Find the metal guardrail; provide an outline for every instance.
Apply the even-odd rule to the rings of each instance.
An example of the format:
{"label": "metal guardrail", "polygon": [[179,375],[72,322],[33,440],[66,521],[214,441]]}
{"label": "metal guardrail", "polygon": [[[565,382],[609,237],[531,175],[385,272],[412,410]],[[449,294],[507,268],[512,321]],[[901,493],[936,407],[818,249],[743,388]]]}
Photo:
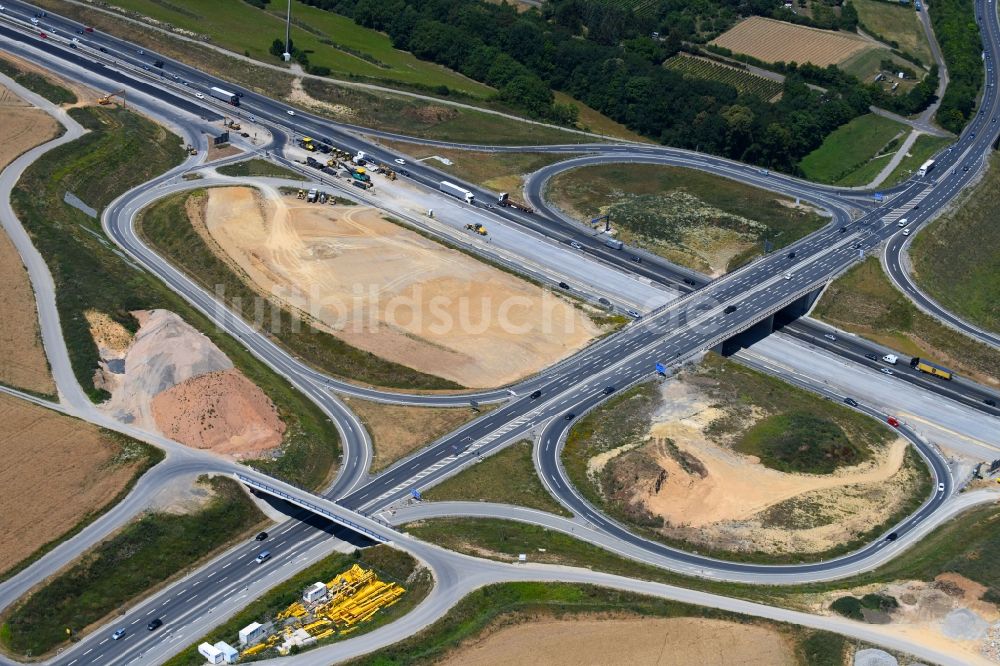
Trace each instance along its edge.
{"label": "metal guardrail", "polygon": [[294,496],[280,489],[237,472],[233,474],[239,482],[280,498],[331,520],[343,526],[358,532],[383,544],[391,544],[392,540],[356,522],[334,513],[319,505]]}

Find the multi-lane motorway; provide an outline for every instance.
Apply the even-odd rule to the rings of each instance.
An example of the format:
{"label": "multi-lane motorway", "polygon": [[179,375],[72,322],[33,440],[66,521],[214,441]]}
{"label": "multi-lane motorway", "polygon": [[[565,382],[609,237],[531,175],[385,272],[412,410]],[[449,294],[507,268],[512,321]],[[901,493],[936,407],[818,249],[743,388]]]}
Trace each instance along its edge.
{"label": "multi-lane motorway", "polygon": [[[648,315],[644,320],[533,379],[530,387],[541,394],[536,398],[521,392],[515,399],[366,483],[362,477],[367,466],[363,459],[358,461],[359,470],[345,472],[331,494],[343,507],[374,513],[411,492],[474,461],[479,456],[544,425],[542,454],[548,482],[557,496],[610,534],[622,539],[636,539],[590,507],[580,504],[558,468],[558,443],[569,422],[561,418],[570,411],[578,415],[620,389],[649,375],[654,362],[677,363],[747,327],[820,285],[857,260],[859,251],[870,251],[898,233],[895,218],[908,216],[911,227],[927,220],[969,182],[997,132],[989,119],[998,113],[994,86],[987,87],[977,120],[948,153],[939,158],[938,167],[928,181],[912,181],[897,189],[890,210],[868,211],[855,221],[846,216],[847,205],[860,203],[829,188],[820,188],[723,160],[652,147],[639,149],[693,162],[692,166],[747,180],[768,178],[768,187],[802,197],[835,211],[835,223],[798,244],[794,260],[783,253],[765,258],[709,284]],[[244,582],[262,573],[251,565],[253,545],[233,550],[231,561],[211,563],[198,595],[217,598],[228,590],[218,572],[228,567]],[[296,128],[318,136],[334,135],[338,144],[359,149],[386,160],[394,158],[324,120],[297,111]],[[257,354],[280,366],[288,358],[234,315],[225,325]],[[316,528],[303,524],[289,524],[268,547],[278,556],[299,555]],[[117,223],[146,201],[130,192],[105,212],[105,228],[120,244],[135,252],[126,236],[113,234],[130,226]],[[287,125],[287,107],[245,90],[244,109],[278,126]],[[783,573],[809,575],[854,564],[863,565],[881,545],[876,543],[839,561],[787,568]],[[117,663],[131,655],[127,645],[105,647],[79,656],[76,650],[60,659],[60,663]],[[594,256],[677,283],[677,274],[660,275],[658,262],[644,262],[641,267],[629,266],[626,258],[587,238]],[[950,493],[950,479],[933,452],[927,452],[935,473],[946,486],[945,492],[936,494],[911,520],[915,527]],[[342,425],[350,415],[311,378],[296,385],[320,402],[326,399],[328,412]],[[752,576],[774,573],[773,568],[699,560],[706,570]],[[183,95],[149,83],[148,94],[200,111],[202,107]],[[547,228],[558,221],[504,210],[492,212],[519,223]],[[171,63],[191,84],[202,85],[222,83],[182,65]],[[983,25],[987,51],[997,57],[997,27],[993,15]],[[411,173],[416,181],[434,185],[440,178],[436,171],[415,166]],[[368,449],[362,430],[352,439],[340,425],[346,448]],[[104,42],[134,58],[135,47],[102,35]],[[181,595],[161,612],[180,616],[188,597]],[[586,238],[586,234],[566,223],[558,229],[567,238]],[[158,270],[156,256],[140,258],[146,266],[162,277],[166,269]],[[628,155],[637,148],[617,146],[592,150]],[[108,70],[81,56],[75,66],[98,67],[106,77]],[[552,147],[552,151],[581,152],[581,146]],[[24,40],[23,33],[1,30],[13,40]],[[221,311],[217,303],[202,303],[217,316]],[[290,365],[282,369],[299,378],[300,369]],[[52,51],[78,56],[50,44],[43,45]],[[128,79],[135,73],[115,72]],[[991,66],[988,72],[991,81],[996,77]],[[670,556],[692,557],[675,551]],[[470,187],[484,198],[488,193]],[[24,12],[25,4],[12,3]],[[69,22],[61,29],[74,30]]]}

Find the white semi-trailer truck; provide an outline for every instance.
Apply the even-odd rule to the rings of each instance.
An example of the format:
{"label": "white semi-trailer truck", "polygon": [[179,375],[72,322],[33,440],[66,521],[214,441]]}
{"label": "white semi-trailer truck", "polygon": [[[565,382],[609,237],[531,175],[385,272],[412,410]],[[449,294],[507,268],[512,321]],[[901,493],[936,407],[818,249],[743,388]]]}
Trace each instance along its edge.
{"label": "white semi-trailer truck", "polygon": [[439,187],[440,191],[463,200],[470,204],[474,204],[474,197],[473,193],[465,189],[447,181],[440,181]]}

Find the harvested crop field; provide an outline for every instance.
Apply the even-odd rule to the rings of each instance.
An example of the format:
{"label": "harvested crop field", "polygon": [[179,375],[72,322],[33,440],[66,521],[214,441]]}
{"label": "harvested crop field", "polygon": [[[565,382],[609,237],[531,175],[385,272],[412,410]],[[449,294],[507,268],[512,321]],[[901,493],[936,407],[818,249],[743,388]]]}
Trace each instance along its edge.
{"label": "harvested crop field", "polygon": [[800,64],[808,62],[821,67],[842,62],[859,52],[874,46],[856,35],[813,28],[761,17],[753,16],[742,21],[710,43],[767,62],[796,62]]}
{"label": "harvested crop field", "polygon": [[542,289],[425,238],[383,218],[380,210],[362,206],[317,206],[267,189],[264,196],[252,188],[209,189],[198,210],[188,207],[193,223],[212,245],[260,294],[288,305],[349,344],[387,360],[470,387],[500,386],[537,371],[585,346],[602,330],[569,302]]}
{"label": "harvested crop field", "polygon": [[[54,394],[55,390],[39,335],[37,313],[32,288],[22,261],[13,244],[4,232],[0,230],[0,304],[0,310],[5,314],[0,319],[0,347],[5,351],[0,358],[0,383],[44,394]],[[50,116],[41,110],[31,106],[0,85],[0,115],[4,119],[0,126],[0,169],[5,167],[25,151],[48,140],[56,135],[57,124]]]}
{"label": "harvested crop field", "polygon": [[535,619],[529,623],[503,627],[455,651],[441,663],[445,666],[481,666],[517,663],[575,666],[581,664],[702,664],[742,666],[780,666],[797,664],[793,641],[770,627],[711,619],[677,617],[673,618],[612,619],[577,618],[562,620]]}
{"label": "harvested crop field", "polygon": [[112,501],[128,484],[147,458],[144,449],[130,450],[131,444],[92,425],[5,395],[0,395],[0,453],[4,462],[0,469],[0,532],[5,536],[0,542],[0,573],[6,571],[44,545],[68,532],[84,518]]}

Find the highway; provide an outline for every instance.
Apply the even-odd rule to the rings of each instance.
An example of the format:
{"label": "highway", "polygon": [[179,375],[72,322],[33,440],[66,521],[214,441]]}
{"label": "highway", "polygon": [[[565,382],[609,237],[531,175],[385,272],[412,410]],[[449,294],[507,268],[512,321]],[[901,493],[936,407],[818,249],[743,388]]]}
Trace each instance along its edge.
{"label": "highway", "polygon": [[[974,169],[964,170],[967,158],[986,151],[996,132],[965,133],[951,152],[941,158],[934,178],[943,179],[950,166],[962,166],[940,183],[914,181],[898,189],[891,211],[871,211],[855,221],[842,219],[800,243],[794,261],[782,253],[766,257],[665,306],[615,336],[613,344],[598,345],[552,371],[537,377],[538,400],[522,395],[470,425],[367,482],[352,470],[342,475],[351,482],[336,489],[340,507],[372,513],[409,494],[410,490],[446,475],[492,449],[519,438],[545,422],[550,444],[551,475],[558,482],[557,444],[569,422],[560,418],[569,410],[579,415],[606,398],[605,387],[618,391],[648,376],[655,361],[677,364],[758,321],[821,284],[856,261],[859,250],[872,251],[899,231],[894,221],[906,214],[913,224],[925,221],[974,176]],[[706,568],[761,582],[778,573],[785,580],[807,580],[847,568],[855,571],[879,549],[873,545],[836,561],[778,569],[709,561]],[[228,564],[214,563],[203,571],[205,589],[227,581],[218,578],[220,569],[234,565],[233,574],[243,583],[260,578],[261,568],[251,566],[249,553],[260,545],[248,545],[235,549]],[[316,528],[305,523],[291,526],[267,546],[286,561],[301,557]],[[80,656],[84,643],[59,659],[58,663],[120,663],[142,647],[137,644],[107,662],[110,647]],[[914,528],[931,515],[929,507],[937,508],[950,493],[950,485],[917,514]],[[987,87],[982,113],[996,112],[995,86]],[[995,21],[987,21],[988,50],[998,52]],[[182,595],[173,607],[163,606],[162,613],[182,617],[181,606],[189,600]],[[555,490],[561,501],[573,503],[572,489],[557,486]],[[262,344],[258,334],[247,330],[247,346]],[[224,596],[229,587],[214,587],[206,599]],[[613,535],[616,525],[601,516],[607,522],[600,527]],[[122,217],[121,208],[112,215],[106,211],[105,220]],[[265,354],[266,346],[253,347],[254,354]],[[298,386],[313,396],[307,381]],[[281,104],[272,112],[262,108],[280,118]],[[129,619],[140,617],[138,609],[130,612]],[[345,448],[362,445],[345,441]],[[578,507],[590,520],[587,507]],[[235,319],[231,324],[236,330],[241,322]]]}

